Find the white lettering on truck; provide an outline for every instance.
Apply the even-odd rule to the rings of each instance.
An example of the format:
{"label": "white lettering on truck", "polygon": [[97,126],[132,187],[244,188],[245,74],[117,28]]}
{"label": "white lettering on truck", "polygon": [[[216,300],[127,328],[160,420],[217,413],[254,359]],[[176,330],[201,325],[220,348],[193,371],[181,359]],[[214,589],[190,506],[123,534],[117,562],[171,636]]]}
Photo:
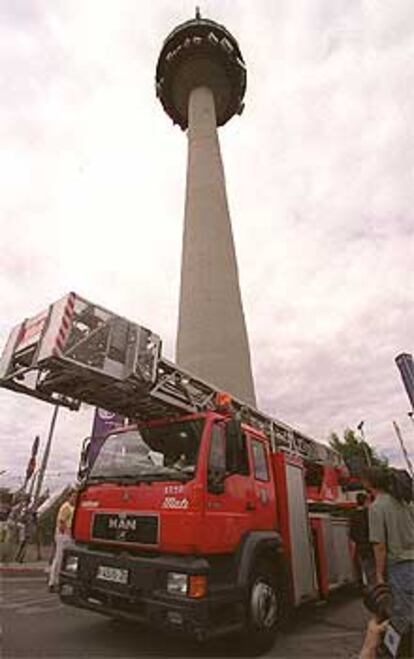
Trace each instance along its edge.
{"label": "white lettering on truck", "polygon": [[188,498],[178,499],[172,496],[167,496],[164,500],[162,504],[162,508],[167,509],[188,509],[189,503]]}

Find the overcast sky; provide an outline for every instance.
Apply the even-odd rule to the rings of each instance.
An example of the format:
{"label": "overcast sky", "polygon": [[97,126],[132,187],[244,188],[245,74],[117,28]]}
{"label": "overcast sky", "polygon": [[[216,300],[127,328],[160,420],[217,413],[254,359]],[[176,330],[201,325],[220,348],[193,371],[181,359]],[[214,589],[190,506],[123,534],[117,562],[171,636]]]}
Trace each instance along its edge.
{"label": "overcast sky", "polygon": [[[321,440],[364,419],[367,437],[396,464],[402,462],[391,423],[396,418],[412,448],[414,429],[406,414],[410,406],[393,359],[401,351],[414,352],[414,0],[200,0],[202,14],[224,24],[237,38],[246,61],[248,76],[245,113],[219,129],[259,406]],[[163,112],[154,92],[155,65],[164,37],[174,26],[194,15],[194,0],[56,0],[52,1],[2,0],[0,5],[1,175],[0,342],[3,346],[10,327],[72,290],[161,334],[166,355],[173,358],[177,318],[186,167],[186,136]],[[23,474],[34,434],[40,434],[44,441],[52,410],[47,404],[0,391],[0,467],[9,471],[0,481]],[[81,439],[90,432],[91,408],[78,413],[60,413],[50,468],[50,484],[72,476],[77,463]]]}

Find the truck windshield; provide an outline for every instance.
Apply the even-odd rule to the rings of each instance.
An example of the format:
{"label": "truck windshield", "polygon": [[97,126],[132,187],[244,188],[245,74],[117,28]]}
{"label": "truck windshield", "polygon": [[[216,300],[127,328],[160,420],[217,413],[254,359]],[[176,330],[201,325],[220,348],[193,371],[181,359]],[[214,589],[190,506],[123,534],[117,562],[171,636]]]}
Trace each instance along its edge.
{"label": "truck windshield", "polygon": [[103,444],[90,472],[88,480],[106,480],[129,479],[138,481],[143,480],[189,480],[194,477],[203,426],[204,421],[200,419],[181,422],[174,422],[164,426],[142,428],[109,435]]}

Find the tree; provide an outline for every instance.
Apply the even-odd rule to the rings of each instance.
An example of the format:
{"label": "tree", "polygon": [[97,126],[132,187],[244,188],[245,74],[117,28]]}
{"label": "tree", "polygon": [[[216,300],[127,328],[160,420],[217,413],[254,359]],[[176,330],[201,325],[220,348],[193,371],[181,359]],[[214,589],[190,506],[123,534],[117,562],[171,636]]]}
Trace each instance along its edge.
{"label": "tree", "polygon": [[388,462],[387,458],[378,454],[377,450],[370,445],[367,441],[357,436],[354,430],[346,428],[343,434],[343,439],[340,439],[337,433],[332,432],[329,439],[330,446],[341,454],[352,476],[360,475],[361,471],[368,466],[388,467]]}
{"label": "tree", "polygon": [[13,494],[10,488],[6,487],[0,487],[0,521],[6,521],[7,517],[12,506],[13,498]]}

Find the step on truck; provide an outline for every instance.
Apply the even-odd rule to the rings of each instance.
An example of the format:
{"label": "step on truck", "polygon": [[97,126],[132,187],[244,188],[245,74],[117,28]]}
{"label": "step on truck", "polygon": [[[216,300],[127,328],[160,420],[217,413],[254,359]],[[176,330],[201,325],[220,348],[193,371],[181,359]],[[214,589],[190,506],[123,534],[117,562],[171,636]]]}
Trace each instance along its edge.
{"label": "step on truck", "polygon": [[338,453],[292,427],[248,405],[180,368],[163,357],[161,339],[156,333],[71,293],[34,317],[26,319],[11,331],[0,361],[0,386],[76,411],[82,402],[119,414],[126,424],[106,437],[92,462],[91,442],[84,443],[79,470],[79,489],[72,529],[73,543],[65,552],[59,584],[60,599],[67,604],[193,636],[199,640],[237,632],[253,652],[266,650],[273,643],[276,631],[292,607],[328,596],[331,590],[355,581],[346,510],[354,505],[347,487],[348,474]]}

